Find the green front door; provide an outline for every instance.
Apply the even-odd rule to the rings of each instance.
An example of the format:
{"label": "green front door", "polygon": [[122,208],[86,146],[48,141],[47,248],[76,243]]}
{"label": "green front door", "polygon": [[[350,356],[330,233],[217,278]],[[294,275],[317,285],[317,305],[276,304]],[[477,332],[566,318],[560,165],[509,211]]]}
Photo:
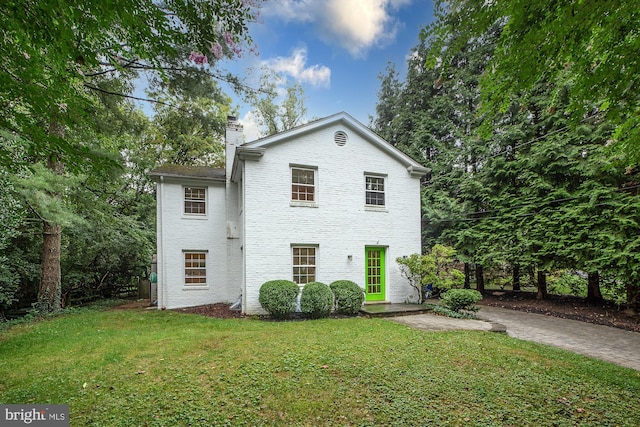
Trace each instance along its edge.
{"label": "green front door", "polygon": [[385,301],[385,248],[379,247],[367,247],[366,249],[366,301]]}

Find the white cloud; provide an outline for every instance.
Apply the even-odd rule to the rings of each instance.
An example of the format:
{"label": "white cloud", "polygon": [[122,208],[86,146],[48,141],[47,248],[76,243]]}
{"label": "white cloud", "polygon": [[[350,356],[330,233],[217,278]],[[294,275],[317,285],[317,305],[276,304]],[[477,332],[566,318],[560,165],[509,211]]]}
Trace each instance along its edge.
{"label": "white cloud", "polygon": [[257,139],[261,137],[260,127],[253,112],[249,110],[243,117],[239,119],[239,123],[243,125],[243,134],[245,142],[250,142]]}
{"label": "white cloud", "polygon": [[288,22],[292,21],[299,22],[310,22],[314,20],[313,17],[314,3],[321,3],[316,0],[272,0],[260,10],[261,14],[265,16],[277,16]]}
{"label": "white cloud", "polygon": [[330,83],[331,69],[323,65],[315,65],[307,66],[307,52],[306,48],[296,48],[290,56],[286,57],[278,57],[264,61],[264,65],[276,72],[290,76],[295,80],[301,83],[307,83],[317,87],[329,87]]}
{"label": "white cloud", "polygon": [[264,14],[278,17],[288,22],[311,23],[320,37],[327,42],[337,44],[346,49],[354,57],[364,56],[369,49],[375,46],[383,46],[394,40],[400,23],[392,14],[396,10],[401,7],[410,4],[412,0],[328,0],[324,1],[310,0],[275,0],[263,9]]}

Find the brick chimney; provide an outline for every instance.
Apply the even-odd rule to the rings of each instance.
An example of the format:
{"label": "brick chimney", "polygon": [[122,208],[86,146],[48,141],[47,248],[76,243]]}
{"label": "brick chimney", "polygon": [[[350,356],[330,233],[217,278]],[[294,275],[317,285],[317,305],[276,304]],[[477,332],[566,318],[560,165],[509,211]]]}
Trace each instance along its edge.
{"label": "brick chimney", "polygon": [[236,148],[244,142],[243,131],[243,127],[235,116],[228,116],[227,119],[228,120],[225,137],[226,143],[226,148],[225,152],[226,158],[225,168],[227,177],[230,181]]}

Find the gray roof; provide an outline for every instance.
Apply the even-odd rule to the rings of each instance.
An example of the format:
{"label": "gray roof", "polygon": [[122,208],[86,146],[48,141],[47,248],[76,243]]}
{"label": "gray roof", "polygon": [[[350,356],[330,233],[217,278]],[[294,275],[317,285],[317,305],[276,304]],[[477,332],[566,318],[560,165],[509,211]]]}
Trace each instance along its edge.
{"label": "gray roof", "polygon": [[226,179],[225,168],[217,168],[202,166],[189,166],[166,164],[158,167],[149,172],[149,175],[153,177],[158,177],[162,176],[166,177],[185,178],[193,178],[215,180],[220,180],[224,181]]}

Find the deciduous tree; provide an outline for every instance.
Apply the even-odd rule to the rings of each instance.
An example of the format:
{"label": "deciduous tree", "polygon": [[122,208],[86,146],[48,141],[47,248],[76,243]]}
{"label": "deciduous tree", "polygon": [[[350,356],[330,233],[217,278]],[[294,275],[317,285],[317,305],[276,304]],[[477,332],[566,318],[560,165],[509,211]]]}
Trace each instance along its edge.
{"label": "deciduous tree", "polygon": [[[99,164],[110,158],[101,157],[78,136],[97,126],[97,109],[114,104],[114,99],[131,96],[133,78],[140,72],[146,72],[152,84],[160,81],[175,84],[185,79],[176,78],[208,71],[207,64],[225,56],[238,55],[243,41],[250,41],[247,31],[247,22],[255,17],[254,2],[231,0],[185,2],[133,2],[129,0],[117,0],[108,4],[95,0],[86,1],[81,4],[37,1],[11,1],[3,7],[0,16],[4,36],[0,40],[0,54],[3,59],[0,77],[0,137],[16,137],[24,141],[25,156],[3,156],[3,162],[46,163],[53,172],[63,177],[80,170],[87,161]],[[49,311],[60,308],[60,264],[61,222],[42,216],[44,241],[42,254],[41,309]],[[48,194],[63,196],[51,189]]]}
{"label": "deciduous tree", "polygon": [[291,83],[286,79],[271,70],[264,69],[260,81],[260,88],[248,92],[246,98],[248,102],[253,108],[253,112],[258,124],[261,128],[261,136],[268,136],[291,129],[305,122],[307,111],[304,101],[304,91],[300,83]]}

